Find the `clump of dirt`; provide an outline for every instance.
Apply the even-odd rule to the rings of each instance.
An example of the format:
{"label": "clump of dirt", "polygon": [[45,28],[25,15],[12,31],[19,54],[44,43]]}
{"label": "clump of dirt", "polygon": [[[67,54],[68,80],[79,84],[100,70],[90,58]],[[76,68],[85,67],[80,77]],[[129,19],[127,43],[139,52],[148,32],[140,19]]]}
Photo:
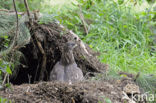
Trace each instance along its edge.
{"label": "clump of dirt", "polygon": [[0,91],[0,95],[3,97],[10,99],[13,101],[15,101],[17,103],[25,103],[25,102],[29,103],[33,102],[34,103],[99,103],[106,103],[107,100],[112,101],[112,103],[121,103],[121,99],[122,95],[121,93],[122,89],[120,86],[113,84],[116,83],[112,81],[112,83],[107,82],[103,81],[82,81],[84,82],[79,82],[74,84],[70,84],[57,82],[42,82],[38,84],[25,84],[18,86],[13,86],[9,89],[7,89],[4,91]]}
{"label": "clump of dirt", "polygon": [[71,84],[54,81],[50,82],[40,82],[36,84],[25,84],[19,85],[17,86],[13,85],[9,88],[5,88],[2,90],[0,90],[0,96],[16,103],[65,103],[126,103],[146,103],[146,99],[145,99],[141,101],[138,97],[142,95],[142,93],[144,93],[138,85],[132,80],[123,78],[119,80],[111,79],[112,78],[108,79],[94,80],[90,79],[79,82],[78,82]]}

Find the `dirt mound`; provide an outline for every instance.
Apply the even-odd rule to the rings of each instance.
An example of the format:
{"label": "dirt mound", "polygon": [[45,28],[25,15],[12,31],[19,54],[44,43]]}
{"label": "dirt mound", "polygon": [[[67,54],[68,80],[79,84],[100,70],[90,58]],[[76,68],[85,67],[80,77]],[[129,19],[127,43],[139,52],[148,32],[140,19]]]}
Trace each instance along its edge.
{"label": "dirt mound", "polygon": [[18,86],[13,86],[9,89],[7,89],[4,91],[0,91],[0,95],[3,97],[10,99],[13,101],[15,101],[17,103],[32,103],[30,102],[39,103],[105,103],[108,101],[112,101],[112,103],[121,103],[121,94],[122,88],[118,85],[117,85],[110,83],[102,81],[83,81],[85,82],[81,82],[69,85],[69,84],[57,82],[42,82],[38,84],[25,84]]}

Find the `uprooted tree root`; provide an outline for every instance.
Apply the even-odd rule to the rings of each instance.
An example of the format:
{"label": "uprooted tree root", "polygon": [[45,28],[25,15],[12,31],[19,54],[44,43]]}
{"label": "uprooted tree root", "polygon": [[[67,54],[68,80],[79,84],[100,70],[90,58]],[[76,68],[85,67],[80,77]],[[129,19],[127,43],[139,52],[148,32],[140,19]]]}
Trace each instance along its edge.
{"label": "uprooted tree root", "polygon": [[[28,83],[34,83],[35,81],[39,81],[41,77],[45,81],[49,80],[49,74],[56,62],[59,61],[63,50],[64,43],[68,41],[74,41],[78,43],[79,44],[77,48],[75,48],[74,53],[74,55],[76,62],[83,72],[85,74],[89,72],[91,73],[96,72],[105,72],[105,71],[108,67],[109,66],[101,63],[100,63],[96,56],[96,52],[90,49],[87,45],[83,43],[79,37],[71,31],[68,30],[61,25],[57,23],[43,24],[39,24],[34,22],[33,25],[33,29],[29,24],[28,27],[30,28],[30,32],[32,36],[32,37],[29,43],[23,47],[22,46],[19,50],[23,53],[25,58],[21,58],[21,61],[20,61],[22,65],[20,65],[17,71],[18,71],[17,77],[11,80],[11,82],[15,84]],[[43,48],[44,51],[44,55],[41,51],[39,46]],[[37,41],[41,44],[37,46],[38,45]],[[36,37],[33,36],[36,35]],[[40,74],[43,73],[43,75]]]}

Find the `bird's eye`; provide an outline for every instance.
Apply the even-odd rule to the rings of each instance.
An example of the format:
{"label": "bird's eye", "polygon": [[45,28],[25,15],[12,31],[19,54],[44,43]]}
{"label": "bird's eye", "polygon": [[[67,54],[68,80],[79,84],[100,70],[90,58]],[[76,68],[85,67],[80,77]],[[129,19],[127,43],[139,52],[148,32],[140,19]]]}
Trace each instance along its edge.
{"label": "bird's eye", "polygon": [[77,40],[77,37],[74,37],[74,40]]}

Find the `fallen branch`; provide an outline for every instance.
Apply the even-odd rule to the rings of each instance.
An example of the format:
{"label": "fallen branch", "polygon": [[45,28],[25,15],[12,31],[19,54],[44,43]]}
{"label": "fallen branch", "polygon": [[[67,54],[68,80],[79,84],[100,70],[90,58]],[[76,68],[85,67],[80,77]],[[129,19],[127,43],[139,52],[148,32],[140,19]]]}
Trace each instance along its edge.
{"label": "fallen branch", "polygon": [[80,4],[79,7],[80,11],[79,15],[81,20],[83,24],[86,35],[88,35],[88,31],[87,24],[84,19],[84,16],[81,9]]}
{"label": "fallen branch", "polygon": [[0,11],[9,12],[15,12],[13,10],[1,9],[0,10]]}
{"label": "fallen branch", "polygon": [[27,1],[28,0],[24,0],[25,8],[26,6],[27,13],[29,20],[29,21],[32,26],[32,20],[30,16],[30,12],[29,7]]}
{"label": "fallen branch", "polygon": [[3,87],[5,83],[8,76],[8,73],[5,73],[4,79],[3,80],[2,85]]}
{"label": "fallen branch", "polygon": [[[40,74],[39,80],[43,80],[44,76],[44,72],[46,71],[46,58],[47,60],[46,54],[41,44],[42,43],[38,41],[36,32],[34,32],[34,35],[32,35],[33,40],[35,41],[38,48],[42,55],[42,60]],[[24,0],[25,8],[26,6],[27,13],[29,20],[30,26],[32,27],[32,31],[34,31],[35,30],[33,25],[32,18],[30,16],[30,12],[29,7],[27,1],[28,0]]]}
{"label": "fallen branch", "polygon": [[19,33],[19,26],[18,15],[16,7],[15,0],[13,0],[14,9],[16,14],[16,21],[17,23],[16,28],[16,32],[13,42],[14,45],[15,43],[15,42]]}

